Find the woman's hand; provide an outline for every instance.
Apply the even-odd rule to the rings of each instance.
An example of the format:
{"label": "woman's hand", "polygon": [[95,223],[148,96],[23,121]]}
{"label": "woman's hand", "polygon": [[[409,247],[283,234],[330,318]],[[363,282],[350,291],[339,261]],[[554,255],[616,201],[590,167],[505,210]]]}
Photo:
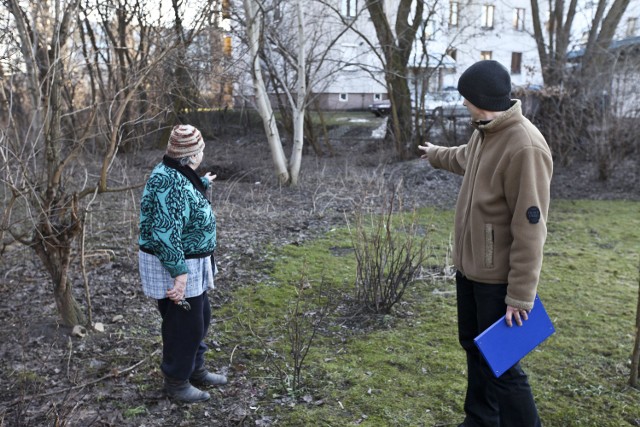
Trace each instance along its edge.
{"label": "woman's hand", "polygon": [[182,274],[174,278],[174,284],[173,288],[167,291],[167,297],[173,301],[177,303],[185,298],[185,294],[188,274]]}
{"label": "woman's hand", "polygon": [[207,172],[204,176],[209,182],[210,185],[214,180],[215,180],[217,176],[216,174],[212,174],[211,172]]}

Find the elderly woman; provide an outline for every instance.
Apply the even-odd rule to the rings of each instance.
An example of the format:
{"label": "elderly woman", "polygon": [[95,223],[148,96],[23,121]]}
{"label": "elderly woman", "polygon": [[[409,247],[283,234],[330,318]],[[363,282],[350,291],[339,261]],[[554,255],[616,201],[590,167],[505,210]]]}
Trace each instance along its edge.
{"label": "elderly woman", "polygon": [[194,386],[209,386],[226,384],[227,380],[225,376],[209,373],[204,366],[204,355],[207,348],[204,341],[210,322],[211,312],[206,290],[213,287],[213,281],[216,268],[213,255],[216,244],[216,219],[205,193],[217,175],[206,174],[202,179],[194,172],[203,160],[204,142],[200,132],[191,125],[180,125],[173,128],[162,162],[155,167],[146,184],[141,201],[139,251],[139,267],[144,294],[157,300],[158,307],[162,320],[163,357],[160,367],[164,377],[164,388],[170,398],[190,403],[208,400],[210,395]]}

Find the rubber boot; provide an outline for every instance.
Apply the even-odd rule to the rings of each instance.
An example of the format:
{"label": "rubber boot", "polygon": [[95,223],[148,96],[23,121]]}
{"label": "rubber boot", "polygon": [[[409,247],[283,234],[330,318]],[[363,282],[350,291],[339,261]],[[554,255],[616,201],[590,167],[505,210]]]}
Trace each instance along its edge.
{"label": "rubber boot", "polygon": [[189,383],[189,380],[179,380],[165,377],[164,384],[165,391],[170,398],[187,403],[193,403],[202,402],[210,399],[210,396],[208,392],[200,390]]}
{"label": "rubber boot", "polygon": [[194,371],[190,378],[190,382],[195,385],[200,386],[212,386],[223,385],[227,383],[227,378],[223,375],[214,374],[209,372],[203,367]]}

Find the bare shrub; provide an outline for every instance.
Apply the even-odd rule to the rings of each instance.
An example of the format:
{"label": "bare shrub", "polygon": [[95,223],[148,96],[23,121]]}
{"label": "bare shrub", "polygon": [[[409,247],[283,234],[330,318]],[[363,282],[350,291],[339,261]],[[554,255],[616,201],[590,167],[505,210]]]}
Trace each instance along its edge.
{"label": "bare shrub", "polygon": [[[303,382],[303,371],[304,363],[321,324],[333,307],[333,300],[329,293],[325,296],[320,293],[315,299],[312,294],[307,294],[310,286],[303,276],[296,289],[296,297],[289,309],[285,321],[290,352],[290,367],[291,375],[281,376],[281,379],[291,377],[291,381],[285,381],[290,385],[290,389],[296,392],[302,388]],[[320,289],[326,289],[322,280],[320,284]]]}
{"label": "bare shrub", "polygon": [[547,140],[556,161],[563,165],[568,165],[577,160],[591,161],[600,180],[607,180],[621,160],[632,158],[637,159],[640,153],[638,149],[637,136],[640,126],[640,111],[637,107],[638,93],[637,73],[638,61],[631,56],[619,52],[611,54],[611,64],[594,75],[576,72],[567,77],[562,85],[533,90],[518,88],[513,91],[513,97],[523,99],[523,111],[539,128]]}
{"label": "bare shrub", "polygon": [[[303,275],[296,285],[296,295],[289,305],[281,327],[271,332],[271,338],[267,340],[251,330],[252,335],[258,339],[269,364],[277,374],[279,385],[284,393],[293,398],[299,397],[304,389],[305,360],[322,325],[328,314],[334,310],[335,302],[331,295],[321,290],[330,288],[322,279],[318,286],[319,292],[315,291],[305,275]],[[286,336],[286,352],[280,353],[275,344],[279,343],[274,337]]]}
{"label": "bare shrub", "polygon": [[554,159],[564,165],[569,165],[578,157],[584,157],[586,153],[582,129],[587,119],[586,114],[582,106],[574,100],[574,94],[562,87],[546,87],[541,90],[534,90],[519,88],[513,91],[512,96],[523,101],[523,112],[540,130],[545,137],[554,156]]}
{"label": "bare shrub", "polygon": [[348,226],[356,259],[355,301],[363,311],[378,314],[389,314],[393,306],[401,300],[407,288],[414,280],[422,264],[428,257],[427,251],[428,235],[420,233],[416,212],[407,221],[404,215],[394,215],[399,200],[393,191],[382,215],[356,213],[354,227]]}
{"label": "bare shrub", "polygon": [[431,117],[424,118],[424,132],[427,136],[426,140],[437,145],[450,146],[457,146],[466,143],[472,135],[474,129],[470,124],[471,118],[467,116],[455,116],[457,115],[445,116],[440,115]]}

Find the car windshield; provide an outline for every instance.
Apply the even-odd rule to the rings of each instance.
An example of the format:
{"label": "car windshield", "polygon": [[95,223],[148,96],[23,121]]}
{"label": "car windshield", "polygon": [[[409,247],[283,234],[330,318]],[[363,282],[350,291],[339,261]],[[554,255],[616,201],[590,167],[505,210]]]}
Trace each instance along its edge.
{"label": "car windshield", "polygon": [[443,91],[441,92],[436,92],[428,93],[426,99],[428,101],[441,102],[445,102],[450,103],[459,101],[461,98],[457,91]]}
{"label": "car windshield", "polygon": [[448,119],[460,117],[468,117],[468,111],[464,104],[464,99],[460,93],[454,88],[447,88],[440,91],[428,92],[424,99],[424,104],[419,106],[427,117],[443,117]]}

